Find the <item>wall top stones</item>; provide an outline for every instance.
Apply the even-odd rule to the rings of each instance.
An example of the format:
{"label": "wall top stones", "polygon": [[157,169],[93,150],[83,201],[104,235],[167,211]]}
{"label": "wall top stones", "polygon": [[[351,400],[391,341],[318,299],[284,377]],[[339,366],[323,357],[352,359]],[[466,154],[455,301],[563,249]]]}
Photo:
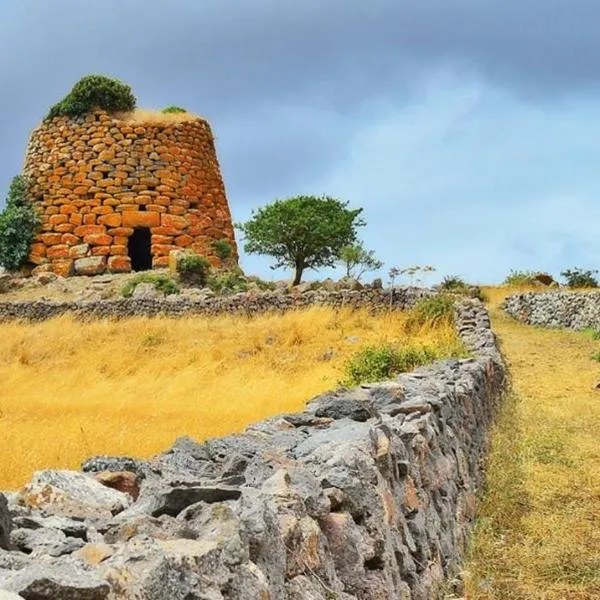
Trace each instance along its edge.
{"label": "wall top stones", "polygon": [[420,288],[405,288],[383,289],[365,288],[361,290],[347,290],[333,291],[319,290],[300,293],[288,293],[278,291],[255,293],[248,292],[229,296],[215,296],[204,298],[197,298],[175,295],[164,298],[139,299],[133,298],[125,298],[110,300],[59,302],[45,301],[0,302],[0,322],[15,320],[42,321],[69,313],[80,319],[111,318],[125,318],[137,316],[150,316],[164,315],[169,316],[235,314],[249,315],[272,311],[281,311],[318,305],[338,307],[370,308],[374,310],[391,308],[403,310],[411,307],[418,301],[436,293],[431,290]]}
{"label": "wall top stones", "polygon": [[505,300],[504,305],[505,312],[515,318],[527,324],[559,328],[567,328],[577,330],[592,328],[600,329],[600,291],[582,292],[564,292],[537,293],[533,292],[512,295]]}
{"label": "wall top stones", "polygon": [[470,359],[442,361],[387,382],[322,394],[310,402],[303,413],[281,415],[249,427],[245,433],[199,443],[181,437],[170,450],[146,460],[124,457],[96,457],[85,462],[81,472],[40,471],[24,489],[0,503],[0,544],[13,550],[0,551],[0,588],[36,598],[66,597],[85,600],[152,598],[223,600],[385,600],[393,598],[431,600],[442,597],[451,580],[460,595],[459,574],[484,477],[483,466],[488,447],[488,432],[505,385],[504,368],[484,306],[472,300],[457,307],[456,329],[475,356]]}
{"label": "wall top stones", "polygon": [[[137,270],[146,258],[154,268],[167,266],[169,251],[185,247],[206,256],[218,267],[219,261],[211,244],[218,239],[226,239],[234,248],[234,262],[237,258],[233,227],[210,126],[201,118],[179,120],[166,116],[164,121],[130,122],[97,110],[84,116],[72,118],[58,117],[44,123],[32,133],[27,152],[24,171],[30,186],[29,193],[38,207],[42,221],[41,231],[32,248],[30,259],[41,270],[49,270],[64,276]],[[147,236],[137,235],[138,230],[147,230]]]}

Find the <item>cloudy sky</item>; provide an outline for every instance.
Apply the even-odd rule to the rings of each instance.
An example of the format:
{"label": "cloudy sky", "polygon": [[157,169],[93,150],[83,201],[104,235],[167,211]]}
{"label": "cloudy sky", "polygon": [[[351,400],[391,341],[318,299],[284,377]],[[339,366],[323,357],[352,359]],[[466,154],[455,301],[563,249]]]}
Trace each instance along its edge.
{"label": "cloudy sky", "polygon": [[[245,220],[253,209],[274,199],[300,194],[329,194],[363,207],[368,224],[360,235],[385,263],[383,277],[391,266],[434,264],[439,276],[452,273],[480,282],[500,281],[510,269],[542,269],[556,274],[571,266],[600,267],[600,184],[600,4],[595,0],[127,0],[5,0],[0,27],[0,189],[5,191],[12,176],[21,170],[28,133],[81,76],[96,72],[117,77],[132,85],[140,106],[154,109],[175,103],[207,117],[212,123],[234,220]],[[243,256],[244,269],[269,277],[285,275],[268,270],[269,259]]]}

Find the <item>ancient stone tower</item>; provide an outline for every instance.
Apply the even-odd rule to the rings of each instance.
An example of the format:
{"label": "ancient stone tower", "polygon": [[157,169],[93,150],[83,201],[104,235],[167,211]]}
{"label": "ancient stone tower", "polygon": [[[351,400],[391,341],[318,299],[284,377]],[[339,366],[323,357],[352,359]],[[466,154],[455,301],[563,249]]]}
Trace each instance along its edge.
{"label": "ancient stone tower", "polygon": [[170,251],[185,248],[208,257],[214,265],[220,264],[211,243],[224,239],[232,245],[236,261],[237,255],[231,218],[210,127],[205,120],[190,115],[173,119],[150,118],[145,122],[126,118],[122,120],[100,109],[78,117],[59,117],[46,121],[32,133],[27,152],[24,173],[29,183],[30,196],[39,208],[43,224],[29,255],[38,271],[52,271],[64,276],[110,272],[124,272],[167,266]]}

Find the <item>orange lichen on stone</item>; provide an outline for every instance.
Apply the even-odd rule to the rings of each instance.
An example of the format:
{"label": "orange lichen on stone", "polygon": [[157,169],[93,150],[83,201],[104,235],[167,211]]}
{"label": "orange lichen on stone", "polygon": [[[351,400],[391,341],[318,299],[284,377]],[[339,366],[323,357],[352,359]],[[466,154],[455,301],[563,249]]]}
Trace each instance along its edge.
{"label": "orange lichen on stone", "polygon": [[147,252],[151,253],[153,267],[167,267],[169,251],[186,247],[206,256],[213,265],[219,266],[220,262],[212,246],[213,241],[224,239],[230,243],[237,257],[232,221],[209,124],[201,118],[178,121],[151,121],[134,124],[97,110],[87,115],[75,118],[59,117],[45,122],[33,133],[28,147],[24,172],[30,182],[30,195],[37,205],[42,221],[41,229],[31,249],[31,260],[39,271],[53,271],[64,275],[101,273],[106,271],[125,272],[132,270],[132,237],[138,229],[148,229],[148,235],[138,237],[147,241]]}

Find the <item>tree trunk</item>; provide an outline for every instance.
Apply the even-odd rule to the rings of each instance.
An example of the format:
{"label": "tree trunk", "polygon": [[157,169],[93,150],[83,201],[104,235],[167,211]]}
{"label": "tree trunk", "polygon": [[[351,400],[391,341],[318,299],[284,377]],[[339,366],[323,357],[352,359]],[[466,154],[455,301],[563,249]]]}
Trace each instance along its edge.
{"label": "tree trunk", "polygon": [[304,268],[304,264],[302,263],[296,263],[295,268],[295,274],[294,279],[292,285],[296,286],[300,284]]}

